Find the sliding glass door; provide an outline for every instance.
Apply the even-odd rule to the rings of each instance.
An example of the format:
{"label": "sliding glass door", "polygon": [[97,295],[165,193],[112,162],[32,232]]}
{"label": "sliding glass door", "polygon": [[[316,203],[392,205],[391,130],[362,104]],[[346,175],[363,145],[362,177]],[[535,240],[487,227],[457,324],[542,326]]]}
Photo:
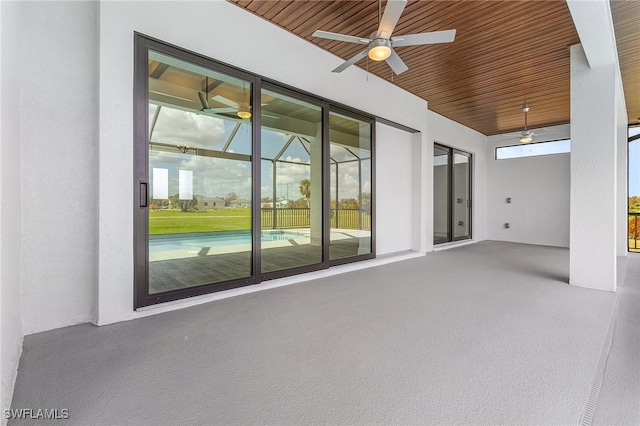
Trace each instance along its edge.
{"label": "sliding glass door", "polygon": [[[252,86],[250,81],[212,70],[150,50],[148,60],[148,189],[148,266],[150,295],[209,284],[246,278],[252,276],[252,128],[250,95]],[[242,110],[249,114],[244,118],[240,116]]]}
{"label": "sliding glass door", "polygon": [[453,174],[452,178],[453,182],[452,188],[453,192],[453,227],[453,241],[458,240],[471,238],[471,185],[471,172],[470,168],[471,164],[471,154],[465,153],[457,150],[453,150]]}
{"label": "sliding glass door", "polygon": [[462,240],[471,238],[471,229],[472,207],[471,199],[472,191],[472,154],[438,144],[434,144],[434,169],[433,173],[434,191],[434,244]]}
{"label": "sliding glass door", "polygon": [[628,250],[631,252],[640,253],[640,126],[634,126],[628,128]]}
{"label": "sliding glass door", "polygon": [[261,270],[263,274],[320,264],[323,262],[323,195],[322,107],[272,90],[262,90],[261,97],[262,106],[261,159],[262,166],[261,179],[261,225],[262,229],[261,248]]}
{"label": "sliding glass door", "polygon": [[450,206],[450,173],[451,167],[450,150],[435,144],[434,149],[434,169],[433,173],[434,185],[434,244],[451,241],[450,225],[451,221]]}
{"label": "sliding glass door", "polygon": [[331,112],[329,117],[331,182],[330,183],[331,204],[330,259],[334,261],[372,253],[372,206],[371,202],[372,188],[372,126],[368,122],[342,114]]}
{"label": "sliding glass door", "polygon": [[334,107],[325,100],[265,81],[257,76],[137,34],[135,65],[134,206],[135,308],[256,283],[269,279],[326,268],[336,264],[374,257],[373,119],[357,112]]}

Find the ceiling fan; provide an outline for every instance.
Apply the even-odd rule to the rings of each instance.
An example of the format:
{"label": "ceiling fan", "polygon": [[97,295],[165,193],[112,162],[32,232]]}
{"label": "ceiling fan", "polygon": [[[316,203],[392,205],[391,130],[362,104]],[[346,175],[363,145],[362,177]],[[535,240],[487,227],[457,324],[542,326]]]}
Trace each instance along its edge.
{"label": "ceiling fan", "polygon": [[[452,42],[455,37],[456,30],[449,30],[423,33],[392,37],[393,31],[407,3],[407,0],[388,0],[384,12],[379,20],[378,29],[368,38],[359,37],[318,30],[312,34],[316,37],[367,45],[366,49],[354,56],[331,72],[339,73],[368,55],[370,59],[377,61],[385,60],[396,75],[400,74],[408,70],[407,66],[393,49],[398,47]],[[379,10],[381,5],[381,0],[379,0]]]}
{"label": "ceiling fan", "polygon": [[525,101],[525,103],[522,107],[525,117],[524,118],[524,127],[522,131],[516,132],[508,133],[504,135],[513,135],[517,137],[520,143],[526,144],[532,142],[534,137],[541,131],[549,131],[548,129],[542,128],[534,130],[528,128],[527,116],[530,109],[529,105]]}
{"label": "ceiling fan", "polygon": [[214,108],[210,107],[206,94],[202,91],[198,91],[198,96],[200,100],[202,107],[201,111],[207,113],[213,113],[217,114],[222,113],[235,113],[239,118],[244,119],[250,118],[252,115],[250,106],[245,102],[237,103],[220,95],[210,98],[222,104],[227,105],[227,107]]}
{"label": "ceiling fan", "polygon": [[548,129],[544,128],[533,130],[528,128],[527,115],[530,109],[529,105],[525,102],[522,108],[525,116],[524,119],[524,128],[519,134],[519,142],[525,144],[532,142],[534,137],[539,133],[536,132],[543,131],[549,131]]}
{"label": "ceiling fan", "polygon": [[520,136],[519,141],[522,143],[528,143],[532,142],[535,133],[527,128],[527,115],[529,110],[529,106],[526,102],[522,108],[523,113],[524,111],[525,118],[524,125],[524,129],[520,132]]}
{"label": "ceiling fan", "polygon": [[248,101],[243,100],[247,98],[246,89],[243,83],[243,95],[242,97],[243,101],[237,102],[235,102],[223,96],[219,95],[213,96],[211,99],[221,104],[226,105],[226,107],[211,107],[208,100],[209,90],[209,86],[208,77],[205,76],[204,86],[206,91],[198,91],[197,93],[202,107],[200,111],[206,113],[212,113],[216,114],[225,113],[235,113],[239,118],[244,119],[251,118],[252,114],[251,111],[251,107]]}

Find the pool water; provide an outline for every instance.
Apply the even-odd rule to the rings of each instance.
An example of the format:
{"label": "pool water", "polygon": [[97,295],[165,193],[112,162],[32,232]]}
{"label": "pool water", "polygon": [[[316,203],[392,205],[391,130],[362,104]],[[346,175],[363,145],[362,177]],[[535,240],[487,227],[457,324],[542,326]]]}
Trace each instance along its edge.
{"label": "pool water", "polygon": [[[180,234],[150,235],[149,240],[149,251],[154,252],[178,250],[186,250],[201,249],[207,247],[219,247],[232,245],[251,244],[251,231],[226,231],[223,232]],[[305,234],[288,231],[263,231],[261,234],[261,241],[265,242],[287,240],[305,238]]]}

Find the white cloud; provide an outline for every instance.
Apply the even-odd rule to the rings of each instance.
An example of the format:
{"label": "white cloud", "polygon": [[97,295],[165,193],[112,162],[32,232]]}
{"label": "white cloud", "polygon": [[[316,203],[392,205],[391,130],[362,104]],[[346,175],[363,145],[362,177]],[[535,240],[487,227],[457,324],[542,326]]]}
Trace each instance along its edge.
{"label": "white cloud", "polygon": [[189,170],[193,172],[193,195],[224,196],[233,191],[241,198],[250,199],[252,184],[250,163],[233,160],[187,155],[179,153],[157,152],[151,151],[150,156],[150,164],[154,167],[163,167],[169,169],[169,194],[172,195],[178,192],[178,178],[179,170]]}
{"label": "white cloud", "polygon": [[212,149],[215,147],[220,147],[225,141],[225,133],[224,120],[219,118],[202,115],[165,107],[163,107],[159,115],[152,137],[153,141],[157,142],[173,144],[186,144],[192,147],[196,147]]}

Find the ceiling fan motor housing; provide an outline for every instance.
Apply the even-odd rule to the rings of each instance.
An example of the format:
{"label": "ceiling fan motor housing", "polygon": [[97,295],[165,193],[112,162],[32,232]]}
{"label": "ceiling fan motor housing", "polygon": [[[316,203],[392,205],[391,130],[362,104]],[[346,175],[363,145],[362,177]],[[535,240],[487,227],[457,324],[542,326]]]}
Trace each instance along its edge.
{"label": "ceiling fan motor housing", "polygon": [[389,39],[381,38],[377,38],[372,40],[369,44],[369,50],[368,55],[372,60],[381,61],[386,59],[390,56],[391,52],[391,43]]}

